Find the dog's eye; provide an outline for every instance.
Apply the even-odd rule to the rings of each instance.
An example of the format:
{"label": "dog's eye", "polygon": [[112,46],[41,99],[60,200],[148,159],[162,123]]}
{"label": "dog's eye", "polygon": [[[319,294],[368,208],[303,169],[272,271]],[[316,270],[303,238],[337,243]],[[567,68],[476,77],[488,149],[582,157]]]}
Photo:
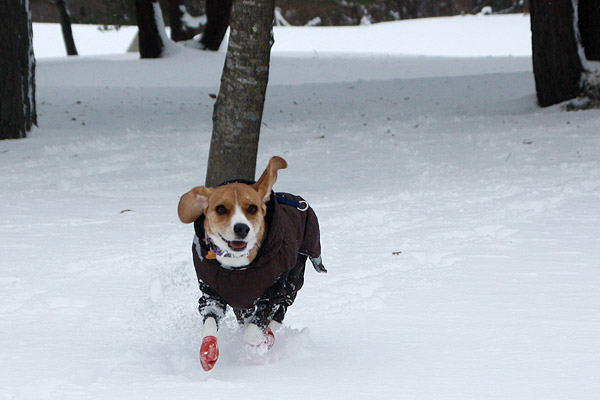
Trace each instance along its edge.
{"label": "dog's eye", "polygon": [[223,215],[228,213],[228,211],[226,207],[222,205],[218,205],[215,209],[216,213],[220,215]]}
{"label": "dog's eye", "polygon": [[247,209],[248,213],[252,214],[256,214],[258,211],[258,207],[255,205],[251,204]]}

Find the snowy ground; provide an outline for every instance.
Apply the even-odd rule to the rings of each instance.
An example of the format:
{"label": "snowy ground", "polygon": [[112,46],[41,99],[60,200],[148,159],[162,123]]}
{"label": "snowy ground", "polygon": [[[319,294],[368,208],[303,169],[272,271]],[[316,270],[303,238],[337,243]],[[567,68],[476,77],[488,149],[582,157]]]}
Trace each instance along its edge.
{"label": "snowy ground", "polygon": [[[529,26],[529,15],[518,15],[498,16],[468,15],[457,17],[411,20],[382,23],[365,26],[339,27],[274,27],[275,43],[272,50],[275,53],[290,52],[307,52],[314,56],[333,53],[401,55],[456,56],[495,56],[502,55],[527,56],[531,54]],[[137,33],[137,27],[125,26],[118,29],[100,30],[98,26],[86,25],[73,25],[74,40],[80,55],[99,55],[126,52]],[[34,27],[34,45],[37,59],[66,55],[60,28],[57,24],[36,23]],[[220,49],[223,53],[226,49],[226,40]]]}
{"label": "snowy ground", "polygon": [[[0,142],[0,386],[0,399],[163,399],[167,398],[396,399],[598,399],[600,389],[600,111],[565,112],[559,107],[537,108],[529,57],[451,58],[374,54],[289,53],[282,43],[281,54],[274,54],[259,155],[259,170],[272,154],[282,155],[289,163],[274,189],[298,193],[308,199],[320,217],[326,277],[307,270],[306,283],[287,316],[274,348],[260,358],[245,352],[232,317],[222,332],[221,357],[213,372],[203,372],[197,359],[200,324],[195,308],[197,294],[190,250],[193,229],[178,222],[175,209],[180,195],[204,180],[211,128],[212,94],[217,92],[224,53],[181,52],[166,60],[141,61],[130,55],[40,60],[38,64],[38,128],[25,140]],[[426,20],[412,26],[434,37],[436,24]],[[503,45],[519,48],[530,39],[526,34]],[[400,41],[387,30],[377,43]],[[464,55],[466,43],[454,43],[456,55]],[[305,30],[294,29],[300,43]],[[432,54],[425,44],[420,54]],[[489,55],[484,45],[478,55]]]}

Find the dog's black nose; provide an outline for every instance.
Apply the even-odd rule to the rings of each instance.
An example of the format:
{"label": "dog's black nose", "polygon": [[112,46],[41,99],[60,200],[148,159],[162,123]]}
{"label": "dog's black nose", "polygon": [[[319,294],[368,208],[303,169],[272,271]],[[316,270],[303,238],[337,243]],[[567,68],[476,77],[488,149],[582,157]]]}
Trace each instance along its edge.
{"label": "dog's black nose", "polygon": [[241,223],[236,223],[238,224],[235,224],[233,229],[238,238],[242,239],[246,237],[251,229],[245,224]]}

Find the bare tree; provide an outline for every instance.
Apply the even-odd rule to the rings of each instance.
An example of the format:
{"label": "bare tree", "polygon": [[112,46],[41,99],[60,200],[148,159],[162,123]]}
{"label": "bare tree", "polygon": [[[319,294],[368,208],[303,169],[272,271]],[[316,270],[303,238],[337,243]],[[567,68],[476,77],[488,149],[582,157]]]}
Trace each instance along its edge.
{"label": "bare tree", "polygon": [[275,0],[235,0],[233,3],[229,43],[218,97],[213,110],[213,128],[206,182],[206,186],[214,186],[225,180],[240,178],[254,180],[259,137],[269,72],[270,53],[273,42],[272,26],[273,26]]}
{"label": "bare tree", "polygon": [[31,15],[29,7],[29,1],[25,0],[0,1],[0,135],[0,139],[23,138],[37,121],[35,98],[35,58],[33,53]]}
{"label": "bare tree", "polygon": [[598,0],[555,0],[550,2],[541,0],[530,0],[533,65],[537,96],[539,105],[543,107],[555,104],[578,97],[585,97],[597,101],[599,97],[598,81],[600,70],[597,63],[587,58],[594,56],[600,39],[598,35],[597,20],[591,21],[595,26],[589,28],[590,22],[586,16],[579,24],[577,15],[581,15],[578,8],[595,7],[599,6]]}
{"label": "bare tree", "polygon": [[159,26],[158,21],[159,15],[162,22],[158,0],[135,0],[135,8],[137,23],[139,31],[138,35],[140,58],[158,58],[162,55],[165,45],[163,42],[159,29],[164,29],[164,26]]}
{"label": "bare tree", "polygon": [[600,0],[580,0],[578,6],[579,29],[581,34],[581,43],[584,49],[587,60],[600,61]]}
{"label": "bare tree", "polygon": [[206,0],[206,11],[207,23],[200,41],[201,44],[204,49],[216,51],[218,50],[224,38],[226,32],[229,25],[232,5],[232,0]]}
{"label": "bare tree", "polygon": [[61,27],[67,55],[71,56],[78,55],[78,54],[74,40],[72,31],[70,14],[67,5],[66,0],[56,0],[56,5],[58,9],[60,15],[60,19]]}
{"label": "bare tree", "polygon": [[183,41],[191,39],[194,37],[195,33],[194,29],[189,28],[184,21],[185,0],[169,0],[168,5],[169,23],[171,30],[171,40],[178,42],[179,41]]}

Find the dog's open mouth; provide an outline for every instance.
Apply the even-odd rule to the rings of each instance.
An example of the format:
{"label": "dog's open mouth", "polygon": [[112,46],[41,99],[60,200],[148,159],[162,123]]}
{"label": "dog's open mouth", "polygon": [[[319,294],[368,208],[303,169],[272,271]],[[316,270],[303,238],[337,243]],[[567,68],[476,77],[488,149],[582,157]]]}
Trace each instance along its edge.
{"label": "dog's open mouth", "polygon": [[247,246],[247,242],[243,241],[231,241],[227,243],[229,244],[228,245],[232,250],[237,251],[241,251],[245,250]]}
{"label": "dog's open mouth", "polygon": [[228,246],[231,250],[239,252],[245,250],[247,247],[248,243],[245,241],[239,241],[233,240],[235,241],[230,241],[226,240],[223,236],[220,237],[226,242]]}

